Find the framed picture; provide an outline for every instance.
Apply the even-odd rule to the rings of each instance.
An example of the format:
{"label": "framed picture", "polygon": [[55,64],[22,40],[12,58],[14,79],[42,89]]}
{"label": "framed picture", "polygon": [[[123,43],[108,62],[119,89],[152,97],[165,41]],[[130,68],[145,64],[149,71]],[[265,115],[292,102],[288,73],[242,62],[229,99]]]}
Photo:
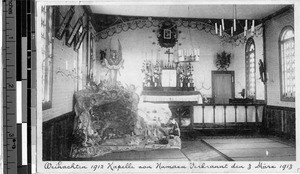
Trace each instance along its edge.
{"label": "framed picture", "polygon": [[171,30],[169,29],[164,29],[164,39],[171,39]]}

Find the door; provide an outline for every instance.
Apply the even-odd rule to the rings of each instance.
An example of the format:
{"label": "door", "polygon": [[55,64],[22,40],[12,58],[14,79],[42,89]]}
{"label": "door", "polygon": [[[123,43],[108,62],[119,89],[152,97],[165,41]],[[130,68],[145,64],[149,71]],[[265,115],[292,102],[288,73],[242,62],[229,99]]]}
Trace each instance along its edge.
{"label": "door", "polygon": [[228,104],[230,98],[234,98],[234,72],[232,71],[212,71],[212,93],[215,103],[220,104]]}

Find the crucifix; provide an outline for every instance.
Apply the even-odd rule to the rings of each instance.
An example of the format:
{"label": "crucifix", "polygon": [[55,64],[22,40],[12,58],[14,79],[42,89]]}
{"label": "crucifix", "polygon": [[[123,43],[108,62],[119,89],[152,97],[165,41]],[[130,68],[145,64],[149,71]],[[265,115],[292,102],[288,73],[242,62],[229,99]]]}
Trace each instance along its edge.
{"label": "crucifix", "polygon": [[170,63],[170,55],[174,53],[170,52],[170,49],[169,49],[164,53],[167,54],[168,54],[168,62],[167,66],[164,67],[169,68],[171,68],[172,67]]}

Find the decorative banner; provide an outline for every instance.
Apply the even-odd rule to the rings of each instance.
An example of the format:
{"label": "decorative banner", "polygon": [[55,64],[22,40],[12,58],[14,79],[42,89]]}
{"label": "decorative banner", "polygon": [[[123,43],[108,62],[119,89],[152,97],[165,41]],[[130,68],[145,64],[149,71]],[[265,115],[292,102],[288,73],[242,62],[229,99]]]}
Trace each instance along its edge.
{"label": "decorative banner", "polygon": [[69,48],[71,46],[73,42],[76,35],[82,26],[83,24],[82,18],[83,17],[79,18],[73,30],[72,31],[70,36],[67,40],[66,44]]}
{"label": "decorative banner", "polygon": [[[247,38],[243,36],[244,33],[231,37],[229,34],[223,32],[221,37],[220,35],[219,37],[218,27],[216,27],[210,24],[200,21],[190,21],[179,19],[174,21],[177,27],[188,27],[192,29],[196,29],[200,31],[204,31],[219,38],[221,40],[220,44],[223,45],[226,43],[229,43],[233,45],[233,46],[237,46],[245,44]],[[96,36],[96,42],[100,40],[101,39],[105,39],[119,33],[128,31],[129,29],[134,30],[138,28],[138,29],[154,27],[158,27],[159,25],[160,24],[164,22],[163,20],[152,19],[150,22],[148,19],[138,19],[136,20],[135,20],[124,22],[120,24],[114,25],[104,30],[97,33]],[[262,24],[255,26],[254,36],[258,36],[262,35],[263,31],[262,28],[263,30]]]}
{"label": "decorative banner", "polygon": [[71,6],[69,10],[65,16],[61,24],[58,25],[60,26],[58,30],[57,29],[56,38],[58,38],[60,40],[61,40],[66,30],[65,30],[66,28],[69,24],[75,12],[74,7],[75,6]]}
{"label": "decorative banner", "polygon": [[80,33],[79,40],[77,41],[76,39],[75,44],[74,50],[75,49],[77,51],[81,45],[82,42],[84,37],[85,37],[86,33],[87,33],[87,29],[85,28],[84,28],[82,33]]}

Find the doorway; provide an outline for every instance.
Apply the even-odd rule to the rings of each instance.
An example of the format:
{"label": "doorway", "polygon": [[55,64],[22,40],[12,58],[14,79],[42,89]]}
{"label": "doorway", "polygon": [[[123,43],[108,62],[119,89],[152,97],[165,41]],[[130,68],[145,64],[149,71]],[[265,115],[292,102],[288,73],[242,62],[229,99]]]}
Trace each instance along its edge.
{"label": "doorway", "polygon": [[234,98],[235,92],[235,84],[234,71],[212,71],[212,98],[213,98],[215,103],[220,104],[227,104],[229,103],[229,99]]}

